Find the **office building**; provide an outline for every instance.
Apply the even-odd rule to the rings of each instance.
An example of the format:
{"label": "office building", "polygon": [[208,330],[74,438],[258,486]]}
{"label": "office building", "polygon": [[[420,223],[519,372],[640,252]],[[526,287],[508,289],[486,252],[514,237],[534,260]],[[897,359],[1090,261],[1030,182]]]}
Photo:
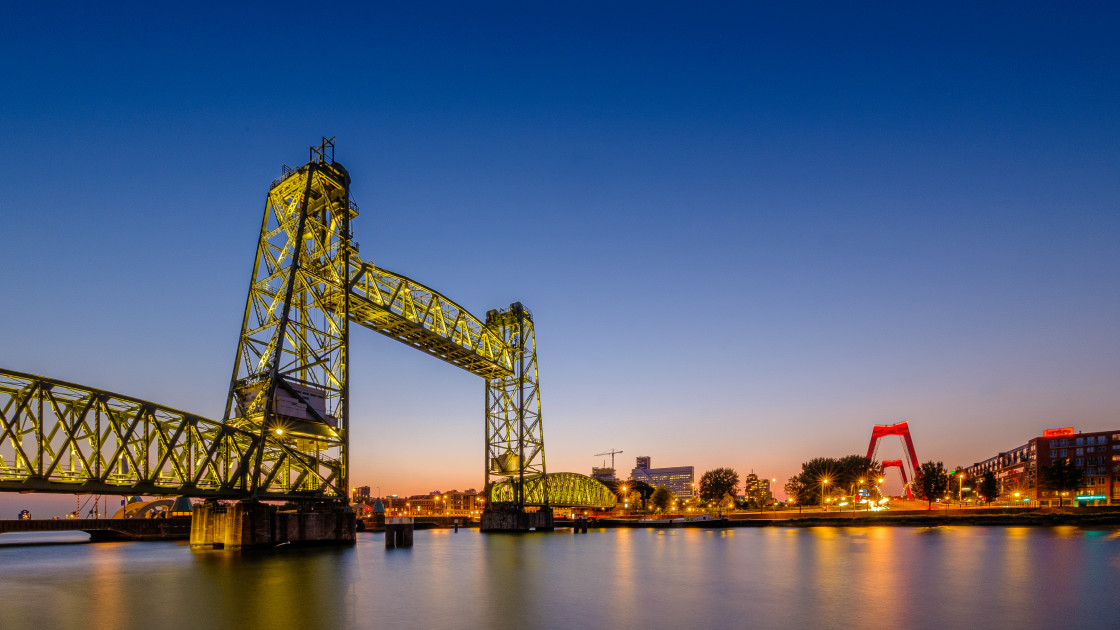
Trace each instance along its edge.
{"label": "office building", "polygon": [[677,499],[690,499],[695,493],[694,466],[688,466],[661,468],[651,468],[651,456],[638,456],[636,460],[636,467],[632,470],[630,479],[638,481],[643,481],[654,487],[665,485]]}
{"label": "office building", "polygon": [[757,505],[766,505],[772,501],[771,485],[771,480],[766,478],[759,478],[753,471],[744,478],[744,498],[748,500],[754,499]]}

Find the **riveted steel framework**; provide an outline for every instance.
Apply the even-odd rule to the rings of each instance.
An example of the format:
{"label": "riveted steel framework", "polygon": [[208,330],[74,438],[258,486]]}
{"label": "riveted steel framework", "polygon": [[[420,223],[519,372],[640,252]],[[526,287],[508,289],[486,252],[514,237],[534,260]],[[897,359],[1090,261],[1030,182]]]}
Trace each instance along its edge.
{"label": "riveted steel framework", "polygon": [[441,294],[406,277],[362,262],[355,255],[351,257],[349,304],[351,321],[418,349],[476,375],[489,379],[512,375],[513,367],[510,348],[496,332],[488,328],[473,315]]}
{"label": "riveted steel framework", "polygon": [[486,379],[486,483],[510,488],[514,494],[499,501],[520,507],[549,504],[549,479],[546,475],[533,324],[531,314],[517,302],[505,311],[489,311],[485,323],[443,295],[408,278],[361,261],[349,227],[358,212],[349,195],[350,174],[333,159],[333,144],[325,138],[304,167],[289,169],[269,189],[223,419],[217,422],[136,399],[15,372],[4,372],[0,445],[0,489],[131,494],[152,493],[280,499],[346,497],[348,488],[349,370],[349,325],[355,322]]}
{"label": "riveted steel framework", "polygon": [[[595,479],[576,473],[551,473],[547,475],[547,484],[534,485],[531,491],[524,494],[524,500],[529,505],[547,504],[556,507],[594,507],[608,509],[615,506],[617,497],[610,489]],[[515,502],[518,492],[516,480],[499,481],[490,486],[488,500],[498,504]],[[547,495],[540,494],[547,485]]]}
{"label": "riveted steel framework", "polygon": [[143,400],[58,380],[0,369],[0,491],[26,491],[116,494],[183,494],[192,496],[241,497],[246,494],[248,474],[260,440],[257,435],[239,428]]}
{"label": "riveted steel framework", "polygon": [[507,483],[514,493],[497,501],[519,507],[530,505],[547,505],[549,479],[546,473],[542,417],[540,411],[535,334],[531,313],[517,302],[504,311],[494,310],[488,311],[486,325],[498,335],[513,356],[514,373],[486,381],[486,435],[487,441],[486,486],[496,483]]}
{"label": "riveted steel framework", "polygon": [[327,497],[346,497],[348,488],[346,435],[348,430],[348,303],[347,280],[351,250],[349,222],[358,212],[349,199],[349,174],[325,156],[326,142],[319,152],[320,159],[288,172],[268,193],[225,412],[226,423],[256,433],[264,447],[257,450],[249,490],[253,496],[317,493]]}

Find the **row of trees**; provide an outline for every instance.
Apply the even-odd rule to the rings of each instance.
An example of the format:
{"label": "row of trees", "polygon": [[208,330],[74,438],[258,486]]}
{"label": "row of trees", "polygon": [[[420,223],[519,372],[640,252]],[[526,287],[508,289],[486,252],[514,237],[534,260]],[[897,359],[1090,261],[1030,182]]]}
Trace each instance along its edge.
{"label": "row of trees", "polygon": [[[868,495],[874,498],[881,497],[882,468],[879,463],[861,455],[851,455],[839,458],[816,458],[803,463],[801,473],[790,478],[784,487],[790,499],[803,505],[823,504],[827,497],[836,495],[849,496],[856,495],[861,486],[866,486]],[[990,471],[977,481],[957,473],[950,475],[944,468],[943,462],[930,462],[921,465],[916,472],[912,487],[917,495],[932,504],[933,500],[945,496],[947,492],[958,493],[966,483],[976,488],[978,493],[989,502],[998,495],[998,481]]]}
{"label": "row of trees", "polygon": [[785,486],[786,493],[790,499],[802,505],[823,504],[826,497],[834,495],[857,495],[860,485],[867,486],[869,494],[878,495],[878,483],[882,476],[881,464],[865,457],[854,454],[840,458],[816,458],[802,463],[802,472],[789,479]]}
{"label": "row of trees", "polygon": [[[855,496],[862,485],[866,486],[869,495],[876,499],[881,496],[882,467],[879,463],[858,454],[839,458],[815,458],[803,463],[801,473],[790,478],[784,487],[791,500],[803,505],[823,504],[826,497],[836,495]],[[920,465],[911,486],[916,496],[927,501],[930,508],[933,501],[954,493],[961,497],[966,490],[974,492],[989,504],[999,495],[999,482],[990,470],[977,479],[959,471],[947,472],[942,462],[929,461]],[[736,493],[739,483],[739,474],[731,468],[717,468],[704,473],[700,479],[698,497],[699,505],[711,508],[730,509],[736,506]],[[625,503],[634,502],[634,509],[666,512],[673,506],[673,493],[664,485],[654,487],[644,481],[633,480],[624,482],[603,482]],[[1084,485],[1084,471],[1072,465],[1068,459],[1061,459],[1039,469],[1039,483],[1041,487],[1061,492],[1075,491]]]}

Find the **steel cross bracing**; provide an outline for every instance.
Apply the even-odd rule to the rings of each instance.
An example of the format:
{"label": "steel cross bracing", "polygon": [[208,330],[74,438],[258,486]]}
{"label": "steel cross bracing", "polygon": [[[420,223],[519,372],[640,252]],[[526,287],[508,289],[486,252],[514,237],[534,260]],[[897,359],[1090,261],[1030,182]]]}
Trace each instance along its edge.
{"label": "steel cross bracing", "polygon": [[513,368],[510,350],[496,332],[488,328],[473,315],[437,292],[408,278],[360,261],[355,254],[351,259],[349,291],[351,321],[412,346],[472,373],[487,379],[504,377],[512,374]]}
{"label": "steel cross bracing", "polygon": [[347,465],[349,329],[347,284],[352,250],[349,225],[358,208],[349,201],[349,175],[341,165],[327,162],[321,150],[319,160],[286,172],[286,176],[273,184],[267,198],[226,406],[224,422],[256,434],[263,447],[255,451],[247,491],[255,497],[314,495],[342,498],[348,495]]}
{"label": "steel cross bracing", "polygon": [[514,373],[488,380],[486,384],[487,417],[486,427],[487,445],[486,488],[493,488],[494,482],[506,482],[514,490],[511,497],[489,494],[490,505],[505,504],[521,507],[528,505],[547,505],[549,479],[546,474],[542,417],[541,419],[534,331],[531,313],[519,303],[513,303],[508,311],[490,310],[487,315],[487,327],[497,332],[513,358]]}
{"label": "steel cross bracing", "polygon": [[[614,507],[618,497],[606,486],[594,479],[577,473],[549,473],[547,477],[547,500],[543,493],[545,484],[537,484],[525,495],[525,502],[530,505],[545,503],[555,507],[591,507],[607,509]],[[518,490],[517,484],[509,481],[494,483],[489,493],[491,501],[502,503],[515,503]]]}
{"label": "steel cross bracing", "polygon": [[[251,460],[258,443],[258,436],[233,426],[146,401],[62,381],[0,369],[0,491],[33,491],[79,493],[211,496],[234,498],[244,496]],[[308,470],[313,468],[301,453],[296,456]]]}
{"label": "steel cross bracing", "polygon": [[[271,186],[266,204],[222,423],[144,401],[16,372],[4,372],[0,443],[0,490],[20,490],[267,498],[271,499],[342,498],[348,496],[349,338],[351,322],[376,331],[486,379],[486,479],[492,502],[517,506],[549,505],[557,477],[546,475],[533,324],[531,314],[517,302],[505,311],[491,310],[484,322],[439,293],[404,276],[381,269],[360,259],[349,227],[358,212],[349,195],[350,175],[333,158],[333,145],[326,139],[303,168],[289,169]],[[600,492],[589,484],[586,493]]]}

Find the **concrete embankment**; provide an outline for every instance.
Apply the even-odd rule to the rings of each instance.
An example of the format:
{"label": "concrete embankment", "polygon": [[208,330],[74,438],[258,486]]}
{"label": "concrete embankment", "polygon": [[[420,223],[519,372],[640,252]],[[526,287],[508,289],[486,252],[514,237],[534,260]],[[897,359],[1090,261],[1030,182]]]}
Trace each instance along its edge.
{"label": "concrete embankment", "polygon": [[85,519],[29,520],[8,520],[0,521],[0,533],[78,531],[89,533],[91,541],[144,540],[178,540],[190,538],[191,516],[153,519]]}

